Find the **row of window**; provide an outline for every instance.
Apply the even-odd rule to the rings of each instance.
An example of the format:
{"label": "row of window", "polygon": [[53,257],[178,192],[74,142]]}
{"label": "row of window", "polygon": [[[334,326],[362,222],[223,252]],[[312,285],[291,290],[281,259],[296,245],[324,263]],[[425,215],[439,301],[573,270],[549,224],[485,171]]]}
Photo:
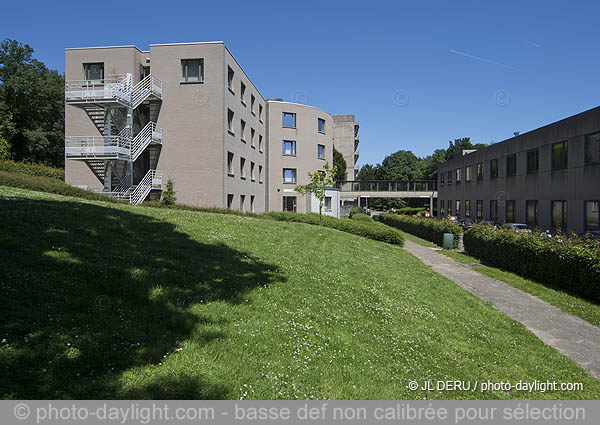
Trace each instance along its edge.
{"label": "row of window", "polygon": [[[552,144],[551,155],[551,170],[560,170],[568,168],[568,141],[564,141]],[[585,163],[590,164],[600,162],[600,132],[587,135],[585,141]],[[526,150],[526,174],[533,174],[539,172],[539,149]],[[475,167],[475,176],[478,181],[484,180],[484,163],[481,162],[474,165],[465,166],[464,172],[465,181],[469,183],[472,179],[473,167]],[[463,168],[458,168],[454,170],[447,171],[446,176],[442,173],[440,173],[440,185],[443,186],[447,176],[446,183],[451,186],[454,177],[456,183],[458,184],[462,181],[463,173]],[[512,154],[505,157],[505,168],[507,177],[514,176],[517,174],[517,154]],[[498,178],[499,160],[496,158],[489,160],[489,178],[492,180]]]}
{"label": "row of window", "polygon": [[[288,112],[282,112],[282,127],[287,128],[296,128],[296,113]],[[324,134],[326,133],[325,124],[325,120],[321,118],[317,118],[317,132]]]}
{"label": "row of window", "polygon": [[[296,141],[290,140],[282,140],[282,155],[287,156],[296,156]],[[317,144],[317,155],[318,159],[325,159],[325,145]]]}
{"label": "row of window", "polygon": [[[227,126],[229,132],[233,135],[235,135],[235,131],[234,124],[235,115],[234,111],[228,109],[228,119]],[[247,125],[245,120],[241,119],[240,122],[240,139],[243,143],[247,143]],[[254,128],[250,128],[250,145],[252,148],[256,148],[256,131]],[[263,153],[263,138],[262,134],[258,134],[258,149],[260,153]]]}
{"label": "row of window", "polygon": [[[282,211],[288,211],[297,212],[297,196],[283,196],[282,203]],[[324,200],[324,208],[325,212],[332,211],[332,197],[326,196]]]}
{"label": "row of window", "polygon": [[[235,83],[234,80],[235,72],[232,68],[228,66],[228,88],[233,95],[235,95],[235,91],[234,87]],[[246,86],[243,81],[240,80],[240,100],[244,107],[248,106],[247,105],[246,100]],[[256,98],[254,94],[250,94],[250,112],[256,116]],[[260,122],[264,121],[263,120],[263,105],[258,102],[258,117]]]}
{"label": "row of window", "polygon": [[[239,211],[244,212],[248,211],[254,213],[255,211],[255,195],[250,195],[249,204],[249,210],[246,209],[246,195],[240,193],[239,198]],[[234,209],[236,205],[235,204],[235,194],[227,194],[227,209]]]}
{"label": "row of window", "polygon": [[[228,172],[228,176],[235,177],[234,162],[235,155],[231,152],[228,152],[227,162]],[[246,171],[246,159],[240,156],[239,169],[240,179],[246,180],[247,176]],[[256,167],[255,162],[250,161],[250,180],[254,183],[256,180],[255,171]],[[258,167],[258,182],[263,184],[263,176],[262,178],[263,170],[263,166],[259,164]]]}
{"label": "row of window", "polygon": [[[600,225],[600,201],[584,201],[584,222],[586,229],[598,229]],[[567,224],[567,213],[568,205],[567,201],[559,200],[553,200],[551,203],[551,221],[553,227],[565,228]],[[463,212],[461,199],[454,201],[454,206],[452,200],[444,201],[440,199],[439,204],[440,216],[452,215],[453,210],[455,215],[461,216]],[[537,200],[526,200],[526,224],[535,228],[538,224],[539,212]],[[476,200],[473,206],[471,200],[464,200],[464,216],[468,218],[472,217],[472,207],[475,206],[475,217],[478,221],[484,219],[483,208],[483,200]],[[516,200],[508,200],[505,204],[505,222],[512,223],[516,220]],[[489,200],[489,213],[487,218],[492,221],[498,221],[498,200]]]}

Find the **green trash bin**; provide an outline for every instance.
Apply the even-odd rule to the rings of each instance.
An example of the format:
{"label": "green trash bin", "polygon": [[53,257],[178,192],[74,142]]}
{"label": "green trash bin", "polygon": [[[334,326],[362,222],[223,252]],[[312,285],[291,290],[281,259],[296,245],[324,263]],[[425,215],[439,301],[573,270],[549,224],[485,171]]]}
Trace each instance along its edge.
{"label": "green trash bin", "polygon": [[452,250],[454,247],[454,235],[451,233],[444,233],[443,238],[443,249]]}

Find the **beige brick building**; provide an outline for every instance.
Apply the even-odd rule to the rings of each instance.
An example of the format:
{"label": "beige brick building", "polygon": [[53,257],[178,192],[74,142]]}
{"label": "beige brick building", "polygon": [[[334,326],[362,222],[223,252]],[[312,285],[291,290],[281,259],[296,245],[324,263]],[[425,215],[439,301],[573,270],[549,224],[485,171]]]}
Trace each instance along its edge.
{"label": "beige brick building", "polygon": [[201,43],[152,44],[147,52],[131,46],[66,49],[65,169],[66,181],[70,184],[91,190],[107,192],[116,197],[138,204],[145,199],[158,198],[168,178],[174,182],[178,202],[189,205],[222,207],[245,211],[256,211],[292,209],[302,212],[314,209],[310,200],[296,196],[293,185],[307,183],[307,173],[321,169],[325,161],[333,162],[334,120],[329,113],[310,106],[277,101],[266,101],[222,41]]}

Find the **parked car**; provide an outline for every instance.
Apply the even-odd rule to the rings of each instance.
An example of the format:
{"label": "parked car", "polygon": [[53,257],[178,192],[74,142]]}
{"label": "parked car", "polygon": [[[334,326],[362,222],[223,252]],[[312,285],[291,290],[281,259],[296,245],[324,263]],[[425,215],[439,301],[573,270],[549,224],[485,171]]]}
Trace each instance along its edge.
{"label": "parked car", "polygon": [[580,238],[584,239],[600,241],[600,231],[587,231],[589,232],[582,233],[578,235]]}
{"label": "parked car", "polygon": [[467,219],[462,220],[461,219],[460,224],[463,229],[463,231],[465,231],[473,227],[473,222],[471,219],[467,218]]}
{"label": "parked car", "polygon": [[502,227],[502,229],[505,229],[515,231],[521,233],[532,233],[528,226],[526,224],[518,223],[505,223]]}
{"label": "parked car", "polygon": [[488,227],[495,228],[497,227],[496,223],[493,221],[483,221],[482,224]]}

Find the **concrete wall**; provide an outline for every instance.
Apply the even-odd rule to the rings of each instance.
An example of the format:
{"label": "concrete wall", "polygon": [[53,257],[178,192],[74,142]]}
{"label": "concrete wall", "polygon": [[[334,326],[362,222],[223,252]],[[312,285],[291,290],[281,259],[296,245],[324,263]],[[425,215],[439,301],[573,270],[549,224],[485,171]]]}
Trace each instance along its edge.
{"label": "concrete wall", "polygon": [[[289,168],[296,169],[297,184],[305,184],[309,182],[308,173],[323,169],[326,160],[333,167],[333,142],[332,117],[329,113],[311,106],[272,100],[267,100],[269,167],[268,172],[268,210],[281,211],[283,206],[283,196],[297,196],[297,212],[307,212],[308,208],[306,198],[297,194],[294,190],[295,184],[283,183],[283,168]],[[284,128],[282,124],[282,112],[296,113],[296,128]],[[296,156],[282,155],[282,140],[296,141]],[[325,145],[325,159],[318,159],[318,144]],[[325,119],[325,133],[318,132],[318,118]]]}
{"label": "concrete wall", "polygon": [[[471,217],[475,217],[476,200],[483,200],[484,219],[490,219],[490,200],[498,200],[498,222],[505,222],[505,205],[507,200],[516,200],[516,222],[526,223],[526,200],[538,200],[538,226],[543,229],[551,228],[551,201],[568,201],[567,228],[579,233],[584,231],[584,201],[600,200],[600,164],[584,164],[585,135],[600,131],[600,107],[588,111],[490,146],[464,156],[450,160],[438,167],[438,205],[451,199],[453,207],[452,213],[456,215],[455,200],[462,200],[462,210],[459,215],[464,216],[464,200],[470,200],[472,207]],[[568,168],[563,170],[551,170],[552,143],[568,141]],[[527,174],[527,150],[538,149],[539,155],[539,169],[537,173]],[[506,176],[506,156],[516,154],[516,176]],[[498,159],[498,178],[490,179],[490,163],[491,159]],[[478,181],[476,175],[476,165],[483,162],[483,179]],[[465,169],[468,165],[472,167],[472,182],[465,182]],[[462,183],[456,184],[456,172],[458,168],[462,169]],[[453,172],[452,184],[448,185],[447,177],[448,170]],[[444,186],[441,181],[442,173],[444,177]]]}
{"label": "concrete wall", "polygon": [[355,154],[358,150],[354,148],[359,139],[357,132],[359,124],[355,119],[355,115],[333,115],[333,127],[334,145],[338,151],[342,154],[346,162],[347,167],[346,180],[350,181],[355,180],[355,175],[358,171],[358,170],[355,160]]}

